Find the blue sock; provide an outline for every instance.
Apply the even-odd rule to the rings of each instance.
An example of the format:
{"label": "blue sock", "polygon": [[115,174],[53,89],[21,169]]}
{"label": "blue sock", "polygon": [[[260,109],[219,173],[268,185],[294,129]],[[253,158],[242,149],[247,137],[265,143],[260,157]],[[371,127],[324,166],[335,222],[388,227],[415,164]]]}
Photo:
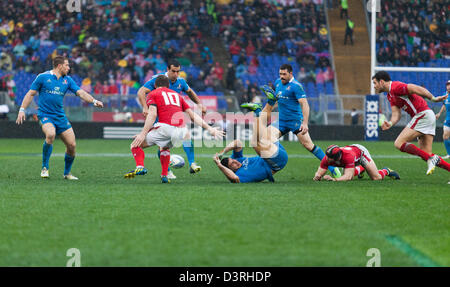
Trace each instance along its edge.
{"label": "blue sock", "polygon": [[53,146],[52,144],[47,144],[45,140],[44,142],[43,147],[43,153],[42,151],[43,158],[42,163],[42,167],[49,169],[49,160],[52,152]]}
{"label": "blue sock", "polygon": [[263,111],[259,108],[254,111],[255,117],[259,117],[260,116],[260,112]]}
{"label": "blue sock", "polygon": [[[159,148],[158,147],[157,156],[158,154],[158,159],[160,159],[160,152],[161,152]],[[168,167],[168,171],[171,171],[170,167]]]}
{"label": "blue sock", "polygon": [[187,156],[188,162],[189,162],[189,166],[195,161],[194,158],[194,151],[193,144],[192,140],[187,140],[183,141],[183,148]]}
{"label": "blue sock", "polygon": [[75,158],[76,157],[73,157],[66,153],[65,156],[64,161],[65,159],[65,164],[64,175],[66,175],[70,174],[71,169],[73,162]]}
{"label": "blue sock", "polygon": [[446,139],[448,140],[444,140],[444,144],[447,152],[447,155],[450,155],[450,139]]}
{"label": "blue sock", "polygon": [[[312,153],[320,160],[322,160],[325,156],[325,154],[321,148],[315,145],[312,151],[310,152]],[[330,166],[327,168],[331,171],[330,172],[334,174],[335,167],[334,166]]]}

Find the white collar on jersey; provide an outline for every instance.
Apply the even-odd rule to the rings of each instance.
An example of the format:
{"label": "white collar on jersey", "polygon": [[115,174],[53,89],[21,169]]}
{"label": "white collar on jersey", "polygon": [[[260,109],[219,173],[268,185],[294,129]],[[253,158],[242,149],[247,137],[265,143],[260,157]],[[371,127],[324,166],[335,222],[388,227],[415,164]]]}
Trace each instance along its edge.
{"label": "white collar on jersey", "polygon": [[289,82],[290,83],[294,81],[295,79],[293,76]]}
{"label": "white collar on jersey", "polygon": [[388,93],[390,93],[391,89],[392,80],[391,82],[390,80],[389,84],[389,88]]}

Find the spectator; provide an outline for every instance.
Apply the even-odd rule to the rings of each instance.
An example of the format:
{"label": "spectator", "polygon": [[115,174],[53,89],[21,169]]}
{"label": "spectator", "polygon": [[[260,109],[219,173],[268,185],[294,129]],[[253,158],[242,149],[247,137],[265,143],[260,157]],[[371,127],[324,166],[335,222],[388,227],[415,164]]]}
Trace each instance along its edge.
{"label": "spectator", "polygon": [[[344,41],[344,45],[346,45],[347,41],[347,38],[351,39],[350,40],[351,45],[353,46],[353,38],[354,22],[349,18],[351,17],[347,17],[346,24],[345,37]],[[345,1],[347,0],[342,0]]]}
{"label": "spectator", "polygon": [[351,124],[354,125],[358,125],[359,119],[359,115],[357,111],[356,112],[356,108],[352,108],[351,117]]}
{"label": "spectator", "polygon": [[226,78],[226,88],[229,90],[234,91],[235,87],[236,74],[235,76],[236,71],[233,64],[232,63],[228,63],[228,68]]}
{"label": "spectator", "polygon": [[340,0],[341,5],[340,14],[340,19],[347,19],[348,17],[348,1],[346,0]]}

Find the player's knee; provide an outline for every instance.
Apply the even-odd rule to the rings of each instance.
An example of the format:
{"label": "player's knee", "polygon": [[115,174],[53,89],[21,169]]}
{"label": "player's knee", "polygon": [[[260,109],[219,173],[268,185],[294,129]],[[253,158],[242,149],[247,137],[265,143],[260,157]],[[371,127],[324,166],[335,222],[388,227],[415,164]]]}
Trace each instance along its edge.
{"label": "player's knee", "polygon": [[448,140],[450,138],[450,134],[445,133],[443,136],[443,140]]}
{"label": "player's knee", "polygon": [[50,132],[46,133],[46,141],[48,144],[52,144],[54,141],[56,136],[55,132]]}
{"label": "player's knee", "polygon": [[75,151],[76,147],[76,142],[72,142],[72,143],[67,144],[67,149],[71,151]]}

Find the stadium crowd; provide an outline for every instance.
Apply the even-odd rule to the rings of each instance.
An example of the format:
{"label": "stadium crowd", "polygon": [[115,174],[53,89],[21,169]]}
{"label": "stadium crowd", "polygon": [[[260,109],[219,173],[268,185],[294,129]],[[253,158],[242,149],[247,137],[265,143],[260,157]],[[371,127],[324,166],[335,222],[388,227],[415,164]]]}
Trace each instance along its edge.
{"label": "stadium crowd", "polygon": [[[410,1],[403,0],[399,1],[383,1],[381,7],[381,16],[377,21],[377,59],[380,64],[387,66],[416,66],[425,64],[431,61],[436,62],[441,59],[449,59],[450,55],[449,27],[450,21],[446,15],[448,12],[448,4],[443,1]],[[448,63],[443,62],[440,66],[448,66]]]}

